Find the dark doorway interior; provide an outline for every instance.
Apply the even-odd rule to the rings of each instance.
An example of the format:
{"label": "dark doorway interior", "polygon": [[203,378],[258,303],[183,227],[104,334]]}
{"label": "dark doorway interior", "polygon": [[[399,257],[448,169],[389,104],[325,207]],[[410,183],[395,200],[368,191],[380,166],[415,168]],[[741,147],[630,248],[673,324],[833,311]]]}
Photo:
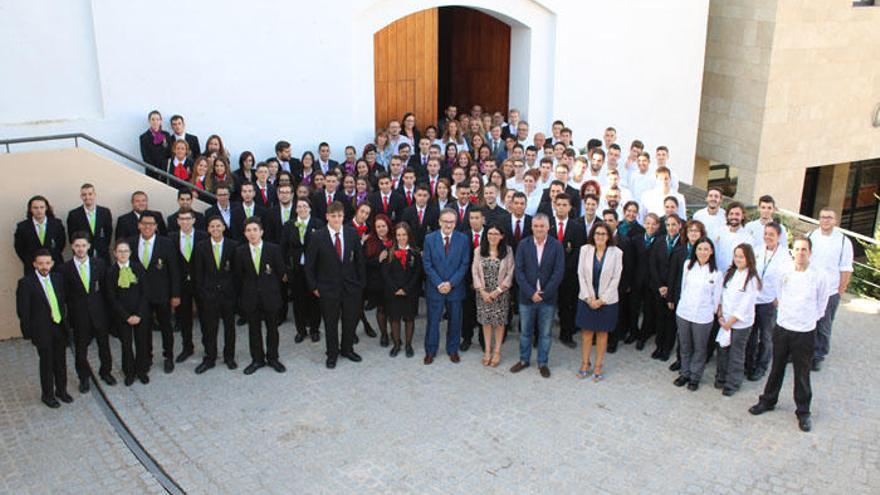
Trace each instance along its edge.
{"label": "dark doorway interior", "polygon": [[460,7],[444,7],[439,9],[438,100],[438,115],[442,115],[448,104],[455,104],[460,112],[467,112],[475,104],[481,105],[484,112],[500,111],[506,115],[508,108],[509,88],[511,27],[504,22],[477,10]]}

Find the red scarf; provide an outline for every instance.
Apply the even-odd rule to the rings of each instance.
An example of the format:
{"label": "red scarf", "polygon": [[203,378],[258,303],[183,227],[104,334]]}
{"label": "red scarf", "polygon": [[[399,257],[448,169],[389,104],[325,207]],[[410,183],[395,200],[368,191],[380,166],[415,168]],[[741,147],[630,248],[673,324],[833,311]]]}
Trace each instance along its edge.
{"label": "red scarf", "polygon": [[185,166],[185,162],[180,162],[175,165],[173,172],[173,175],[178,178],[185,181],[189,179],[189,173]]}
{"label": "red scarf", "polygon": [[361,237],[361,238],[367,233],[368,229],[367,225],[359,225],[355,222],[357,221],[352,220],[352,225],[357,229],[359,237]]}
{"label": "red scarf", "polygon": [[393,244],[391,240],[392,239],[386,239],[381,241],[386,249],[390,249],[391,248]]}
{"label": "red scarf", "polygon": [[401,264],[402,268],[406,269],[406,265],[408,249],[396,249],[394,252],[394,256],[398,259]]}

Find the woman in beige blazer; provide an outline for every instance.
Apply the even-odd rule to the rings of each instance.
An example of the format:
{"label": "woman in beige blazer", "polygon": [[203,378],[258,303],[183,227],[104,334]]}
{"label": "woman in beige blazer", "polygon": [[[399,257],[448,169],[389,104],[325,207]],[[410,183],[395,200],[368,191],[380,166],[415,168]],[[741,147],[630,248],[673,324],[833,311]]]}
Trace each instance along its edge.
{"label": "woman in beige blazer", "polygon": [[[472,269],[473,283],[476,297],[477,320],[482,326],[485,345],[482,364],[497,367],[501,359],[501,346],[508,317],[509,305],[509,290],[512,285],[514,273],[514,256],[505,239],[504,229],[496,225],[490,225],[486,230],[486,241],[474,250]],[[493,333],[495,338],[494,347],[492,340]]]}
{"label": "woman in beige blazer", "polygon": [[595,334],[597,351],[593,379],[596,383],[603,379],[603,362],[607,346],[608,333],[616,328],[618,317],[618,287],[622,270],[622,251],[613,245],[613,233],[608,225],[599,221],[592,227],[586,244],[581,247],[578,266],[579,297],[575,323],[582,331],[582,364],[578,374],[581,379],[590,376],[590,361],[593,339]]}

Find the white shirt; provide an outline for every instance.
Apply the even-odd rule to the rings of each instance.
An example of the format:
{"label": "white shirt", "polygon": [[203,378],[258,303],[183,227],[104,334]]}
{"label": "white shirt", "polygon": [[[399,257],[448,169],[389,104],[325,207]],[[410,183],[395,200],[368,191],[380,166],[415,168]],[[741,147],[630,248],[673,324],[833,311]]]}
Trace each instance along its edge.
{"label": "white shirt", "polygon": [[42,226],[44,235],[47,234],[47,223],[48,217],[44,217],[42,222],[38,222],[36,219],[32,218],[33,223],[35,230],[35,234],[36,232],[39,237],[39,232],[40,226]]}
{"label": "white shirt", "polygon": [[749,328],[754,324],[755,303],[758,292],[758,281],[754,277],[746,283],[746,279],[748,274],[748,269],[743,270],[736,270],[722,291],[721,299],[722,313],[722,317],[726,321],[735,316],[737,320],[731,327],[735,329],[742,329]]}
{"label": "white shirt", "polygon": [[[241,207],[245,210],[246,217],[250,217],[254,215],[255,214],[256,204],[257,203],[253,202],[249,205],[243,202]],[[250,208],[250,211],[247,210]]]}
{"label": "white shirt", "polygon": [[695,262],[692,268],[688,269],[689,261],[686,261],[682,274],[681,290],[676,312],[677,316],[692,323],[703,324],[712,323],[715,312],[721,300],[723,274],[718,270],[710,271],[709,264],[701,265]]}
{"label": "white shirt", "polygon": [[527,194],[526,203],[525,214],[533,216],[537,213],[543,193],[543,189],[537,188],[530,194]]}
{"label": "white shirt", "polygon": [[[252,260],[255,264],[258,260],[257,259],[257,249],[260,249],[260,255],[262,258],[262,254],[263,242],[262,239],[258,244],[254,245],[249,243],[249,247],[251,255]],[[258,261],[262,261],[261,259]]]}
{"label": "white shirt", "polygon": [[510,232],[512,237],[516,230],[517,221],[519,223],[521,236],[525,236],[526,219],[525,214],[522,217],[518,218],[515,215],[511,214],[511,228]]}
{"label": "white shirt", "polygon": [[522,192],[524,189],[524,180],[517,180],[515,176],[511,179],[506,184],[507,188]]}
{"label": "white shirt", "polygon": [[335,249],[336,238],[338,233],[342,253],[346,252],[345,251],[344,229],[341,228],[337,231],[328,225],[327,227],[329,232],[331,244]]}
{"label": "white shirt", "polygon": [[[155,252],[157,236],[155,235],[147,241],[141,236],[139,236],[138,241],[138,250],[137,248],[138,256],[138,260],[143,259],[144,248],[145,242],[150,242],[149,245],[150,259],[146,261],[148,265],[150,263]],[[146,265],[144,268],[148,268]]]}
{"label": "white shirt", "polygon": [[770,303],[778,297],[778,288],[782,275],[791,268],[793,261],[788,249],[779,242],[774,251],[768,251],[765,244],[755,249],[756,267],[762,281],[762,287],[756,299],[756,304],[765,304]]}
{"label": "white shirt", "polygon": [[191,254],[194,250],[195,246],[194,234],[194,230],[187,234],[182,231],[180,231],[179,247],[181,254],[185,254],[184,245],[185,247],[185,241],[188,236],[190,239],[190,245],[192,249]]}
{"label": "white shirt", "polygon": [[[766,224],[761,223],[760,219],[756,219],[746,224],[745,229],[750,232],[752,239],[752,243],[753,247],[757,248],[764,245],[764,228]],[[782,245],[787,245],[787,232],[785,226],[779,223],[781,230],[779,241]]]}
{"label": "white shirt", "polygon": [[746,243],[751,244],[751,236],[743,227],[739,228],[736,232],[732,232],[728,226],[719,233],[719,237],[715,245],[715,251],[716,263],[719,270],[725,272],[733,261],[733,256],[736,246],[742,243]]}
{"label": "white shirt", "polygon": [[[41,275],[39,271],[35,269],[36,276],[43,290],[45,295],[46,295],[47,301],[49,300],[48,285],[52,283],[50,277],[51,273],[45,277]],[[57,287],[52,286],[57,298]],[[59,309],[60,307],[61,301],[57,301],[59,302]]]}
{"label": "white shirt", "polygon": [[706,229],[707,237],[715,244],[717,244],[719,235],[726,227],[726,211],[722,208],[719,207],[714,215],[709,212],[708,207],[705,207],[695,212],[692,218],[703,223]]}
{"label": "white shirt", "polygon": [[228,228],[231,223],[231,210],[229,206],[223,207],[218,204],[217,207],[223,220],[226,227]]}
{"label": "white shirt", "polygon": [[817,321],[824,316],[827,302],[827,288],[826,279],[821,272],[810,265],[805,271],[797,271],[793,264],[789,270],[783,273],[778,289],[777,325],[786,330],[798,332],[808,332],[815,329]]}
{"label": "white shirt", "polygon": [[642,202],[642,196],[648,191],[656,187],[656,179],[653,173],[649,170],[643,174],[637,171],[629,176],[629,187],[636,201]]}
{"label": "white shirt", "polygon": [[79,274],[81,265],[85,267],[85,272],[90,274],[90,264],[88,256],[82,261],[81,261],[75,257],[73,259],[77,270],[77,274]]}
{"label": "white shirt", "polygon": [[660,186],[644,192],[639,201],[641,208],[641,219],[643,220],[647,213],[654,213],[661,217],[665,215],[664,203],[666,197],[673,196],[678,200],[678,209],[677,213],[681,219],[687,219],[686,215],[685,200],[684,196],[671,190],[665,194]]}
{"label": "white shirt", "polygon": [[810,266],[825,274],[827,296],[835,294],[839,289],[841,272],[853,272],[853,249],[851,241],[836,227],[830,235],[825,235],[818,229],[810,233],[809,237],[812,242],[812,253],[810,261]]}
{"label": "white shirt", "polygon": [[213,250],[214,246],[218,246],[219,257],[223,258],[222,257],[223,251],[224,239],[221,237],[220,243],[215,241],[211,237],[212,251],[212,256],[213,254]]}

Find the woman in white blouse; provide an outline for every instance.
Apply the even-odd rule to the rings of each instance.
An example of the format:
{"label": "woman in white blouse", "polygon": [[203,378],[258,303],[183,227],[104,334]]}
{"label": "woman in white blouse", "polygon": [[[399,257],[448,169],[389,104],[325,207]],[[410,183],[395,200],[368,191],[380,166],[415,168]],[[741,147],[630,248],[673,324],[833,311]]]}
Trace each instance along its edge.
{"label": "woman in white blouse", "polygon": [[673,382],[678,387],[688,384],[688,390],[697,391],[705,367],[709,341],[712,329],[713,319],[721,299],[722,289],[722,275],[716,268],[713,243],[707,237],[701,237],[694,245],[694,255],[686,262],[682,272],[680,294],[676,311],[681,366],[678,378]]}
{"label": "woman in white blouse", "polygon": [[725,274],[721,299],[721,305],[718,312],[720,328],[717,339],[719,346],[715,387],[723,389],[723,395],[731,396],[738,390],[742,382],[744,374],[745,353],[751,327],[754,322],[755,306],[756,298],[762,287],[756,264],[754,253],[750,245],[742,242],[734,250],[733,262]]}

